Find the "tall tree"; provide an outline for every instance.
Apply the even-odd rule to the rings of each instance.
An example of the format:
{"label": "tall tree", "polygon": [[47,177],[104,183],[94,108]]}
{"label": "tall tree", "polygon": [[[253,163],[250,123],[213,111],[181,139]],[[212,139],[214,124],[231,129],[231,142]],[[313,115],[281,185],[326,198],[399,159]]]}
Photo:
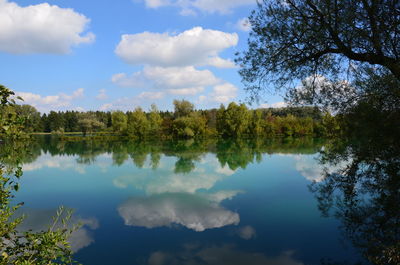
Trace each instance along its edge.
{"label": "tall tree", "polygon": [[188,116],[190,113],[194,111],[194,105],[188,101],[186,100],[175,100],[173,101],[175,113],[174,111],[175,118],[179,118],[184,116]]}
{"label": "tall tree", "polygon": [[150,125],[149,131],[151,135],[157,135],[160,131],[162,122],[162,118],[158,109],[157,110],[157,106],[154,104],[152,104],[151,107],[150,111],[148,115],[149,127]]}
{"label": "tall tree", "polygon": [[[250,35],[248,50],[238,57],[237,61],[242,67],[240,73],[247,88],[253,97],[258,97],[259,93],[272,81],[279,85],[288,85],[293,89],[290,85],[292,81],[305,79],[306,77],[324,75],[336,78],[343,70],[358,69],[363,65],[376,65],[387,69],[400,81],[400,1],[384,0],[380,1],[370,0],[356,0],[352,1],[338,0],[261,0],[249,19],[252,27]],[[348,67],[344,68],[346,62]]]}
{"label": "tall tree", "polygon": [[[242,137],[247,133],[249,125],[250,117],[250,112],[244,104],[237,105],[236,103],[232,102],[228,106],[224,113],[224,129],[222,133],[223,136],[234,137]],[[220,128],[222,126],[217,126]]]}
{"label": "tall tree", "polygon": [[129,112],[127,115],[127,129],[126,129],[128,136],[136,138],[141,139],[145,138],[148,133],[149,129],[149,123],[147,119],[146,115],[140,107],[134,110],[134,112]]}
{"label": "tall tree", "polygon": [[125,133],[127,126],[127,116],[121,111],[116,111],[111,114],[112,124],[113,131],[119,133]]}

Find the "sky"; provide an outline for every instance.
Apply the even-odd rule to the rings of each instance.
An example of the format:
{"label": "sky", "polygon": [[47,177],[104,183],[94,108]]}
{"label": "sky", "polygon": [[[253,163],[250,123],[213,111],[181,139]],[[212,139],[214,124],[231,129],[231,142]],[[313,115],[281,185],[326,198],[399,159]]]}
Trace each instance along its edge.
{"label": "sky", "polygon": [[[41,112],[48,112],[52,110],[102,110],[106,111],[119,110],[127,111],[140,107],[147,110],[153,102],[162,110],[172,110],[174,99],[185,99],[191,101],[199,109],[218,107],[222,103],[226,105],[232,101],[245,102],[246,96],[237,67],[234,62],[235,53],[246,50],[250,26],[246,19],[256,7],[256,0],[116,0],[112,1],[52,0],[45,2],[41,0],[22,0],[16,1],[0,0],[0,84],[7,86],[24,99],[24,103],[34,106]],[[282,97],[275,95],[268,95],[261,100],[262,106],[283,106]]]}

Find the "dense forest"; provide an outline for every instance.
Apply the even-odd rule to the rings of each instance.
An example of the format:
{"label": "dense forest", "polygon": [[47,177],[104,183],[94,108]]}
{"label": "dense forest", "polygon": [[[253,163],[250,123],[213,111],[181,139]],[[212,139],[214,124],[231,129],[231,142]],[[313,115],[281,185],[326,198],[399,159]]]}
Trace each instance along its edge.
{"label": "dense forest", "polygon": [[154,104],[147,113],[140,108],[126,112],[118,111],[108,112],[98,111],[80,112],[76,111],[54,112],[41,114],[33,107],[29,105],[18,105],[8,106],[2,109],[3,114],[12,113],[23,119],[23,126],[26,132],[42,132],[60,134],[75,132],[80,132],[86,135],[96,133],[105,133],[137,139],[154,138],[191,138],[220,136],[224,138],[247,137],[302,136],[308,135],[321,136],[331,135],[338,131],[339,127],[336,119],[327,112],[322,112],[318,107],[298,107],[250,109],[244,104],[231,103],[226,107],[222,104],[219,109],[195,110],[194,105],[187,100],[174,100],[174,112],[166,111],[159,111]]}

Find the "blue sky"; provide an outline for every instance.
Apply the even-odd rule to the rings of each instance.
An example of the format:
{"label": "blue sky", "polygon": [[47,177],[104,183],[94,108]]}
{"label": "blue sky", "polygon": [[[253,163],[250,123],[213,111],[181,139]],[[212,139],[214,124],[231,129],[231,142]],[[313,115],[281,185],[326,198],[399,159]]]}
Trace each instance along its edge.
{"label": "blue sky", "polygon": [[[147,110],[153,102],[161,109],[172,109],[172,99],[188,99],[199,108],[218,107],[221,103],[238,102],[243,101],[246,96],[238,74],[238,69],[233,62],[235,52],[246,49],[249,27],[244,20],[256,6],[256,0],[125,0],[107,1],[57,0],[45,2],[38,0],[26,0],[14,1],[0,0],[0,59],[2,63],[0,74],[0,83],[15,91],[26,100],[24,102],[32,105],[42,112],[71,109],[80,110],[131,110],[139,106]],[[270,104],[280,105],[283,99],[278,96],[269,96],[263,99]]]}

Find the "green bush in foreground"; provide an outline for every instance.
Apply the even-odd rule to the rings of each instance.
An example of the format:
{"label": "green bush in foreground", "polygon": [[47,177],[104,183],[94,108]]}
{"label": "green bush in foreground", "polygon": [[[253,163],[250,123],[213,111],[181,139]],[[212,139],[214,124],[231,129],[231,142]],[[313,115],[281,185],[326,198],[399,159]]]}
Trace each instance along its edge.
{"label": "green bush in foreground", "polygon": [[[18,182],[23,173],[20,166],[10,168],[6,168],[0,159],[0,264],[30,264],[73,264],[72,251],[68,242],[68,238],[77,227],[69,228],[67,223],[71,217],[72,212],[60,207],[49,228],[45,231],[35,232],[30,231],[22,232],[18,229],[20,225],[24,220],[24,217],[16,217],[16,212],[24,203],[13,205],[12,201],[14,194],[20,188]],[[0,84],[0,96],[1,100],[0,109],[0,141],[8,141],[15,144],[9,154],[4,157],[5,158],[12,156],[18,166],[18,150],[21,150],[21,144],[26,145],[28,141],[14,141],[28,136],[21,130],[23,121],[14,113],[3,111],[4,109],[14,105],[15,103],[10,97],[14,95],[12,91]]]}

